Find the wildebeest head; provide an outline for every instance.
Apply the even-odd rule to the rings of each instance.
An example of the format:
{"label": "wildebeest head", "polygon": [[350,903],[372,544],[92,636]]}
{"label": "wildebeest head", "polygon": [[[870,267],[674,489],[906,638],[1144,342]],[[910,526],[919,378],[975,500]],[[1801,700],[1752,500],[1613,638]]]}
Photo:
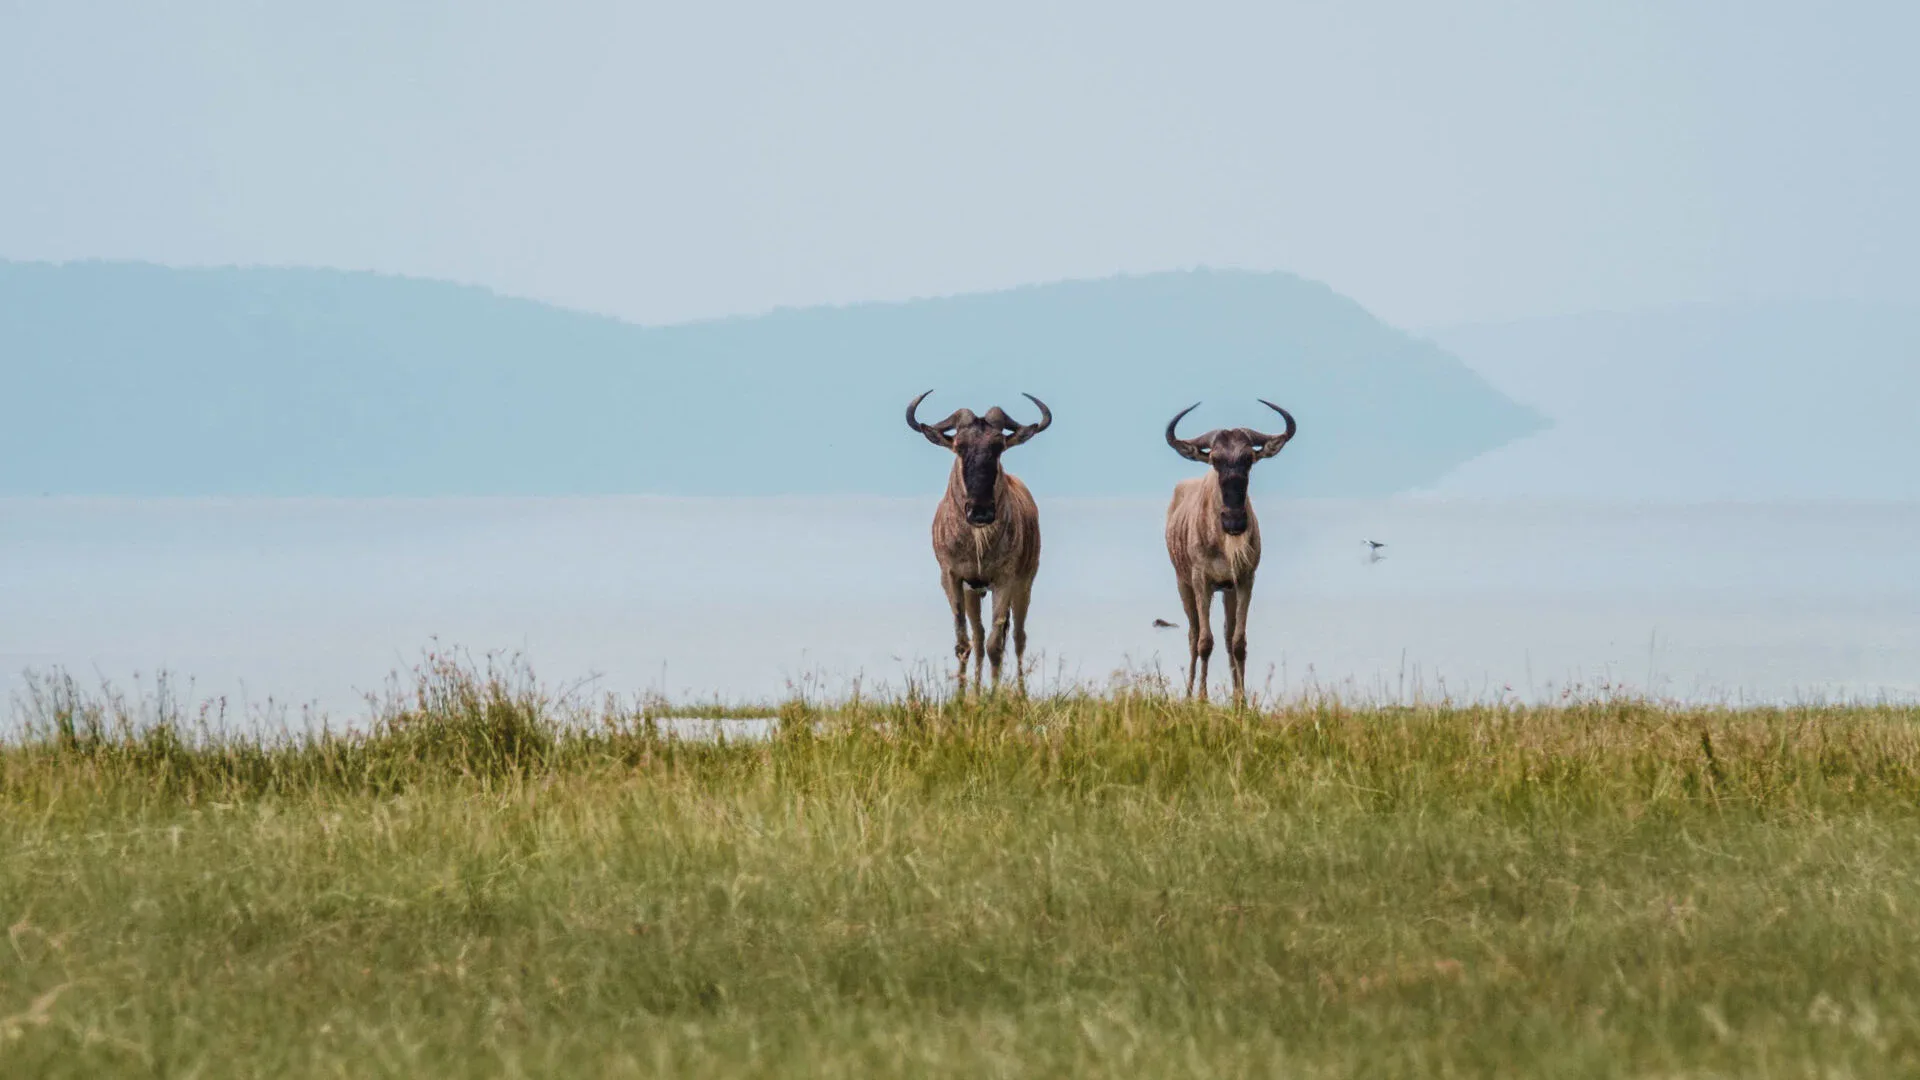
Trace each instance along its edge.
{"label": "wildebeest head", "polygon": [[1012,420],[996,405],[982,417],[965,408],[959,409],[943,420],[930,425],[916,420],[916,408],[932,390],[911,401],[906,413],[907,423],[934,444],[953,451],[959,457],[965,493],[965,516],[969,524],[980,527],[992,525],[996,519],[995,495],[1000,474],[1000,456],[1005,450],[1023,443],[1051,425],[1051,413],[1043,402],[1029,394],[1023,394],[1039,408],[1042,417],[1038,423],[1022,425]]}
{"label": "wildebeest head", "polygon": [[1248,525],[1247,494],[1250,471],[1254,463],[1275,456],[1297,432],[1296,420],[1284,409],[1261,398],[1261,402],[1285,418],[1286,430],[1278,435],[1265,434],[1250,428],[1215,429],[1189,440],[1179,438],[1176,433],[1177,424],[1200,403],[1181,411],[1166,426],[1166,440],[1175,451],[1185,458],[1210,465],[1217,473],[1222,495],[1221,526],[1227,535],[1239,536],[1246,532]]}

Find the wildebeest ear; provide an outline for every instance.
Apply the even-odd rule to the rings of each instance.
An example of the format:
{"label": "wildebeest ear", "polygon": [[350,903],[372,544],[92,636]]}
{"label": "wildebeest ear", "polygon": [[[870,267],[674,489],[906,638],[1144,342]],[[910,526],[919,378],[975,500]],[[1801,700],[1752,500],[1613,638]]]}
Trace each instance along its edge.
{"label": "wildebeest ear", "polygon": [[[1048,428],[1052,421],[1051,412],[1044,402],[1032,395],[1023,393],[1041,412],[1041,418],[1037,423],[1020,425],[1007,421],[1008,425],[1012,430],[1007,445],[1011,447],[1020,445]],[[1002,412],[996,406],[995,413]]]}
{"label": "wildebeest ear", "polygon": [[1256,447],[1256,460],[1263,460],[1275,456],[1286,444],[1287,439],[1271,436],[1267,436],[1263,441],[1258,437],[1260,433],[1251,431]]}
{"label": "wildebeest ear", "polygon": [[1220,432],[1216,429],[1204,433],[1189,440],[1181,440],[1174,445],[1174,449],[1189,460],[1205,463],[1209,461],[1213,442]]}
{"label": "wildebeest ear", "polygon": [[1165,438],[1170,447],[1185,459],[1204,463],[1207,459],[1205,455],[1210,448],[1211,439],[1218,432],[1210,432],[1195,440],[1180,439],[1176,432],[1178,422],[1200,404],[1197,402],[1176,414],[1165,429]]}
{"label": "wildebeest ear", "polygon": [[1264,459],[1274,457],[1297,433],[1297,423],[1288,411],[1264,399],[1259,399],[1261,403],[1276,412],[1284,418],[1286,425],[1284,432],[1278,435],[1265,434],[1251,429],[1245,429],[1254,442],[1260,445],[1257,457]]}
{"label": "wildebeest ear", "polygon": [[960,410],[939,423],[930,425],[918,421],[916,415],[917,406],[933,391],[929,390],[916,397],[909,405],[906,411],[906,420],[910,428],[920,433],[935,445],[947,449],[953,449],[953,437],[946,432],[952,431],[964,410]]}

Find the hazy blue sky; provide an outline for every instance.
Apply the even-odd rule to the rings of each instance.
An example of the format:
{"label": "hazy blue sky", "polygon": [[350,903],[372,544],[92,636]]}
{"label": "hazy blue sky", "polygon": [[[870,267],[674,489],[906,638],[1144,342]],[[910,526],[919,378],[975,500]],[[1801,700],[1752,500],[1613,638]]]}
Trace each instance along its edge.
{"label": "hazy blue sky", "polygon": [[0,258],[327,265],[443,277],[651,322],[803,304],[945,293],[1053,279],[1204,264],[1286,269],[1327,281],[1394,322],[1421,325],[1705,299],[1782,296],[1920,301],[1920,64],[1920,4],[1665,0],[1253,3],[585,3],[373,0],[139,3],[0,0]]}

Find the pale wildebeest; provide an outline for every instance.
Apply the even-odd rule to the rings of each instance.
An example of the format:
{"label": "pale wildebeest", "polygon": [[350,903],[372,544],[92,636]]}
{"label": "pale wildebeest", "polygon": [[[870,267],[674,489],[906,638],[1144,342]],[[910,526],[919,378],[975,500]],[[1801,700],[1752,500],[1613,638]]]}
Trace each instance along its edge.
{"label": "pale wildebeest", "polygon": [[1263,403],[1286,419],[1285,433],[1271,436],[1249,428],[1217,429],[1187,441],[1176,436],[1177,425],[1198,403],[1179,412],[1166,427],[1166,442],[1184,458],[1211,466],[1204,476],[1178,482],[1166,516],[1166,542],[1187,619],[1190,654],[1186,695],[1193,697],[1197,667],[1200,701],[1207,701],[1208,665],[1214,643],[1210,622],[1213,593],[1221,592],[1236,704],[1245,700],[1246,623],[1253,584],[1261,553],[1260,528],[1247,494],[1252,464],[1276,455],[1298,431],[1295,420],[1287,411],[1262,399]]}
{"label": "pale wildebeest", "polygon": [[[1027,486],[1001,468],[1001,453],[1027,441],[1051,425],[1048,407],[1030,394],[1024,395],[1040,409],[1041,420],[1035,424],[1018,425],[997,406],[981,417],[962,407],[940,422],[927,425],[916,420],[916,408],[932,390],[911,401],[906,413],[908,425],[935,444],[956,454],[946,489],[932,522],[932,544],[954,620],[960,689],[964,692],[969,655],[974,660],[974,685],[980,686],[982,661],[990,662],[995,686],[999,681],[1010,620],[1019,679],[1024,680],[1025,621],[1040,555],[1041,541],[1037,507]],[[982,621],[982,593],[993,593],[992,635],[985,636]]]}

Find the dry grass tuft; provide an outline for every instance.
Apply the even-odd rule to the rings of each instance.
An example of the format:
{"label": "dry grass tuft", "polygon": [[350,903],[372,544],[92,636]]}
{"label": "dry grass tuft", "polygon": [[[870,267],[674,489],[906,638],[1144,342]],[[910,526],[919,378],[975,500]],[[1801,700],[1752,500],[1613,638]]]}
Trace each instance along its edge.
{"label": "dry grass tuft", "polygon": [[160,688],[136,701],[44,677],[22,702],[23,734],[0,748],[0,923],[0,1073],[7,1075],[981,1075],[1904,1075],[1920,1071],[1920,827],[1920,712],[1903,708],[1681,709],[1616,698],[1553,707],[1353,708],[1328,698],[1246,713],[1187,706],[1147,686],[1027,700],[789,703],[770,741],[705,745],[662,738],[647,707],[581,703],[546,690],[522,667],[434,655],[374,703],[365,731],[237,734]]}

